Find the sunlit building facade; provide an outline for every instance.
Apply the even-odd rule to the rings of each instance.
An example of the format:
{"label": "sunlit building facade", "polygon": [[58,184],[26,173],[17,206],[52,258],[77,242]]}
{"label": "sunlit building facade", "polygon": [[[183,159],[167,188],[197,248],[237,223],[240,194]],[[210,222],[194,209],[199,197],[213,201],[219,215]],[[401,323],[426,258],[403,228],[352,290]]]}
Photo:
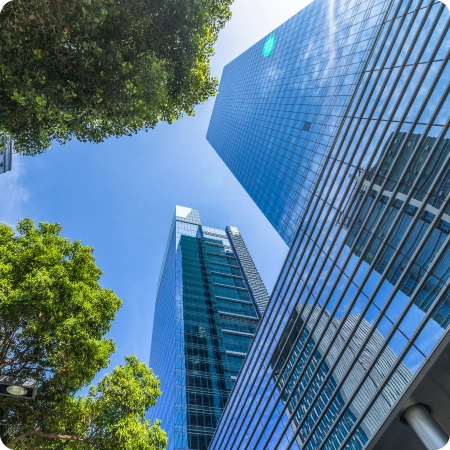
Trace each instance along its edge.
{"label": "sunlit building facade", "polygon": [[[210,449],[397,449],[424,449],[406,413],[417,404],[424,404],[449,436],[450,424],[446,419],[450,406],[450,316],[450,205],[449,96],[450,62],[449,11],[443,3],[430,1],[350,0],[316,0],[225,67],[207,135],[207,139],[286,242],[291,248],[211,444]],[[401,424],[400,417],[411,426]]]}
{"label": "sunlit building facade", "polygon": [[228,226],[225,230],[202,226],[199,212],[193,209],[177,206],[171,229],[162,267],[156,299],[150,362],[150,366],[159,377],[163,394],[149,413],[149,419],[160,419],[164,430],[168,433],[169,442],[168,449],[199,450],[207,449],[246,354],[268,300],[267,292],[242,238],[237,228]]}
{"label": "sunlit building facade", "polygon": [[[392,284],[395,284],[402,274],[408,261],[403,256],[413,253],[421,238],[427,231],[445,201],[445,195],[449,190],[450,165],[443,165],[450,154],[450,139],[442,139],[438,145],[435,137],[424,137],[419,134],[400,132],[390,138],[379,159],[371,169],[360,168],[359,173],[355,178],[355,184],[345,217],[346,221],[344,225],[348,232],[346,244],[359,256],[370,264]],[[445,242],[450,232],[450,215],[444,213],[431,229],[423,253],[423,257],[413,263],[400,290],[409,297],[416,289],[423,277],[430,258]],[[429,295],[436,287],[438,278],[431,278],[422,287],[414,303],[424,311],[428,310],[434,297]],[[450,322],[450,296],[434,313],[433,319],[445,329]],[[372,228],[377,226],[378,217],[384,211],[384,218],[373,238],[370,252],[364,251],[367,242],[373,232]],[[390,266],[390,270],[385,270],[396,250],[399,240],[405,235],[402,253],[398,253],[396,262]],[[422,213],[418,218],[411,233],[405,236],[408,227],[421,206],[423,200],[427,200]],[[405,201],[408,202],[394,226],[394,221]],[[392,200],[391,195],[402,176],[403,180]],[[374,258],[382,243],[384,247],[376,260]],[[415,195],[408,199],[407,194],[411,188]],[[365,228],[359,225],[367,218]],[[399,147],[403,149],[396,159]],[[384,243],[383,238],[389,234],[389,238]],[[429,156],[430,150],[434,147],[435,151]],[[383,191],[380,186],[386,181]],[[450,265],[450,261],[445,262]]]}

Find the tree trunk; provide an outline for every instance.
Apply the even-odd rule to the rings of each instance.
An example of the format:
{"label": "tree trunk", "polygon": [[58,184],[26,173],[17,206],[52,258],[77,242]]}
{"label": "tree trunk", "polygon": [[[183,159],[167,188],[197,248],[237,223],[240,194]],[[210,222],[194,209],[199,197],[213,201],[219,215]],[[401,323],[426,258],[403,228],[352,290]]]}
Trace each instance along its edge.
{"label": "tree trunk", "polygon": [[23,439],[32,435],[37,435],[51,439],[65,440],[79,442],[86,442],[90,439],[86,439],[75,436],[59,434],[49,433],[43,432],[38,428],[35,429],[25,432],[21,434],[7,444],[6,443],[7,447],[12,448],[11,446],[15,444],[19,441]]}

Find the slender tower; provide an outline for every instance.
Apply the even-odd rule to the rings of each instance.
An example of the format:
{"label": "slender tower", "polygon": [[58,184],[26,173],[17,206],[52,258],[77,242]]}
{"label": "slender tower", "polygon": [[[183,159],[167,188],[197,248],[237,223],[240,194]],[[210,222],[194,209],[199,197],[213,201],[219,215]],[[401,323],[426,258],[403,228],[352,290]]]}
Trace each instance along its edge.
{"label": "slender tower", "polygon": [[169,449],[203,450],[207,449],[251,342],[268,300],[267,292],[242,238],[237,228],[228,226],[225,230],[201,226],[199,211],[189,208],[177,206],[169,236],[158,285],[155,309],[150,365],[160,379],[163,395],[149,413],[152,420],[159,418],[169,437]]}

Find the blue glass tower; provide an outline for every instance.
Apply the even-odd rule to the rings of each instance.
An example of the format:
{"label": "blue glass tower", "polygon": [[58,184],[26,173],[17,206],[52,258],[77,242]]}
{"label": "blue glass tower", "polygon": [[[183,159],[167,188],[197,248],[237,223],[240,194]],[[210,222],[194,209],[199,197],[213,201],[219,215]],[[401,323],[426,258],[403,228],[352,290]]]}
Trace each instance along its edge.
{"label": "blue glass tower", "polygon": [[449,438],[450,425],[446,419],[450,406],[450,288],[450,121],[449,11],[443,3],[429,0],[316,0],[225,67],[207,135],[207,139],[291,248],[210,447],[214,449],[399,449],[424,449],[416,435],[401,423],[409,407],[424,403]]}
{"label": "blue glass tower", "polygon": [[327,2],[319,0],[289,20],[225,67],[206,138],[289,246],[312,194],[322,167],[345,111],[350,101],[376,37],[385,8],[385,2]]}
{"label": "blue glass tower", "polygon": [[223,230],[202,226],[198,210],[177,206],[170,233],[159,280],[155,310],[150,365],[161,380],[162,396],[150,411],[148,416],[153,420],[160,419],[169,439],[169,449],[200,450],[207,449],[237,376],[268,300],[267,292],[238,230],[232,226]]}

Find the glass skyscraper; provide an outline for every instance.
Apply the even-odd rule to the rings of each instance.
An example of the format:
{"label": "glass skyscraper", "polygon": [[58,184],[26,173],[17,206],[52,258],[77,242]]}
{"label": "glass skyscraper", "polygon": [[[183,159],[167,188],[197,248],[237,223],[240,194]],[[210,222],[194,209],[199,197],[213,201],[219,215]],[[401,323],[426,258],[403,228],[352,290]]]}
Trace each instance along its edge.
{"label": "glass skyscraper", "polygon": [[6,150],[2,151],[0,151],[0,174],[11,170],[12,168],[12,164],[13,144],[11,139]]}
{"label": "glass skyscraper", "polygon": [[162,394],[157,403],[149,412],[149,418],[161,420],[163,429],[168,433],[169,449],[200,450],[207,449],[244,359],[268,300],[268,295],[251,257],[237,228],[227,226],[225,230],[202,226],[199,212],[193,209],[177,206],[170,232],[157,289],[150,361],[150,366],[160,378]]}
{"label": "glass skyscraper", "polygon": [[207,139],[286,242],[291,248],[211,444],[211,449],[370,449],[424,448],[409,428],[400,423],[414,405],[424,404],[449,435],[450,398],[450,237],[450,112],[449,11],[443,3],[427,0],[316,0],[225,67],[207,135]]}

